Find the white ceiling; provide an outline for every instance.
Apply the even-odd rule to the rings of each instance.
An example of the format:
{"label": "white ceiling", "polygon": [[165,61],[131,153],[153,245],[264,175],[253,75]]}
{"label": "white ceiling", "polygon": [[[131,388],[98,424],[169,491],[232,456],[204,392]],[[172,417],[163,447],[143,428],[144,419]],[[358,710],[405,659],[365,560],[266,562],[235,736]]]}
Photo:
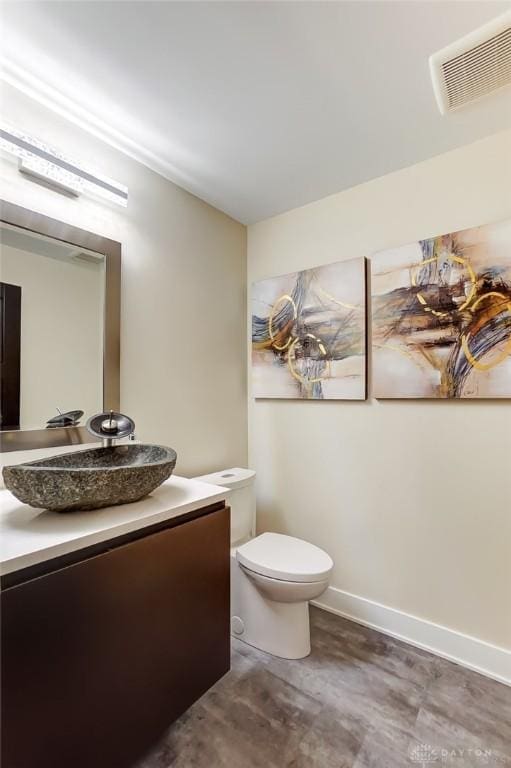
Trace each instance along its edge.
{"label": "white ceiling", "polygon": [[4,71],[21,79],[35,76],[56,90],[51,97],[65,103],[70,112],[80,113],[84,124],[177,183],[241,221],[254,222],[511,127],[511,100],[509,88],[461,111],[442,118],[435,103],[428,70],[428,55],[511,7],[510,2],[456,0],[452,2],[20,2],[2,2],[3,46],[9,64]]}

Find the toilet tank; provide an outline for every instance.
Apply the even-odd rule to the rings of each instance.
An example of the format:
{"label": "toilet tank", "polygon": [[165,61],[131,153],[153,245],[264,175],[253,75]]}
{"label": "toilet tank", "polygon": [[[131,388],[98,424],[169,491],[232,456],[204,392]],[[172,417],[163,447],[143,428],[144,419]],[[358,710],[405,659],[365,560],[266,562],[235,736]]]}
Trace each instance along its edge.
{"label": "toilet tank", "polygon": [[230,468],[206,475],[196,477],[195,480],[229,488],[231,492],[228,501],[231,511],[231,545],[239,544],[253,536],[255,532],[255,490],[254,486],[255,476],[255,471],[244,468]]}

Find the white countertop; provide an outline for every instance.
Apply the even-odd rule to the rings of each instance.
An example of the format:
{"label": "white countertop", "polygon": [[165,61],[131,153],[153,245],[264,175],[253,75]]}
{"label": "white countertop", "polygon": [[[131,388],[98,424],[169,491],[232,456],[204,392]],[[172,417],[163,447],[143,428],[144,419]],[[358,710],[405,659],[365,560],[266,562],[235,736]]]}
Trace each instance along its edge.
{"label": "white countertop", "polygon": [[7,490],[0,491],[0,574],[6,574],[107,540],[184,514],[227,498],[230,493],[229,489],[177,476],[173,476],[148,496],[137,502],[90,511],[59,513],[36,509],[20,502]]}

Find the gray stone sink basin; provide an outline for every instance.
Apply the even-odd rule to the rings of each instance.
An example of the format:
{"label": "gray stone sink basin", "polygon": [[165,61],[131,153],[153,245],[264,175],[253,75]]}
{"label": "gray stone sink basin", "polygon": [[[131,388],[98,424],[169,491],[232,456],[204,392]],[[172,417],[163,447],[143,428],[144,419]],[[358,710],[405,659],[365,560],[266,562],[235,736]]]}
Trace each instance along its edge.
{"label": "gray stone sink basin", "polygon": [[32,506],[60,512],[70,512],[76,510],[90,510],[108,506],[133,502],[141,499],[170,477],[176,464],[177,454],[173,449],[162,446],[145,444],[131,444],[96,448],[59,455],[18,465],[3,467],[4,484],[19,500]]}

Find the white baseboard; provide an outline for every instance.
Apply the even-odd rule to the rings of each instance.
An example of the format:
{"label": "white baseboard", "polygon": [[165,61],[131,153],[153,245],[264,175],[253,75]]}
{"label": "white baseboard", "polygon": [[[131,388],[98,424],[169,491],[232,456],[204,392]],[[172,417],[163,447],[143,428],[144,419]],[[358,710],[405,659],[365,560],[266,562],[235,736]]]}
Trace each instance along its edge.
{"label": "white baseboard", "polygon": [[511,651],[445,627],[341,590],[330,586],[319,600],[313,601],[313,605],[384,633],[466,667],[505,684],[511,685]]}

